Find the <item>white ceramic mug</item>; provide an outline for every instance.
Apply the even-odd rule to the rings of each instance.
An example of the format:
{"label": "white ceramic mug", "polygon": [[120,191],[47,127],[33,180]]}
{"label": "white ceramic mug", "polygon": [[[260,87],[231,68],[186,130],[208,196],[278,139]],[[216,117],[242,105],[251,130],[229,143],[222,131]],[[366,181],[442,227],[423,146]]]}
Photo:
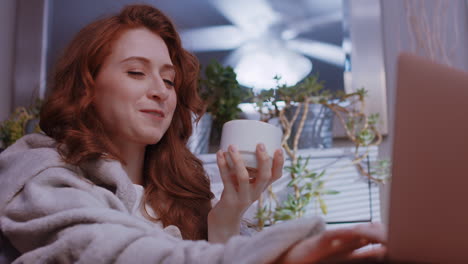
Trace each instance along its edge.
{"label": "white ceramic mug", "polygon": [[[270,162],[272,161],[275,150],[281,148],[282,131],[280,128],[265,122],[253,120],[234,120],[227,122],[223,125],[220,148],[224,152],[228,151],[229,144],[235,145],[239,151],[246,167],[253,168],[257,168],[256,145],[260,143],[264,143],[266,151],[270,157]],[[227,162],[232,168],[232,162],[228,154],[227,157]]]}

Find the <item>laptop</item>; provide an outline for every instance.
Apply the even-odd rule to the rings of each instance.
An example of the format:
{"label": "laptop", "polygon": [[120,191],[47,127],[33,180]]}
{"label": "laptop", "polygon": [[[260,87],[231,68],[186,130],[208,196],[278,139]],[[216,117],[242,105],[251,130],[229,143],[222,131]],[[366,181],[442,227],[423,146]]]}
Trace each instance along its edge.
{"label": "laptop", "polygon": [[423,263],[468,263],[468,73],[458,70],[409,54],[401,54],[398,60],[398,79],[397,86],[391,191],[388,233],[388,256],[390,260]]}

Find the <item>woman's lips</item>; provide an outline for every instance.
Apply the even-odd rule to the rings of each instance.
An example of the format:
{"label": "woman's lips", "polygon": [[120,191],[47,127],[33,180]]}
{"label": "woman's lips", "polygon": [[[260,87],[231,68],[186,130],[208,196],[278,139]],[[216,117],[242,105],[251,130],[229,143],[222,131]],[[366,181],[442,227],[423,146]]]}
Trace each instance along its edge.
{"label": "woman's lips", "polygon": [[141,112],[145,114],[147,116],[155,120],[163,120],[165,115],[164,114],[162,111],[156,110],[141,110]]}

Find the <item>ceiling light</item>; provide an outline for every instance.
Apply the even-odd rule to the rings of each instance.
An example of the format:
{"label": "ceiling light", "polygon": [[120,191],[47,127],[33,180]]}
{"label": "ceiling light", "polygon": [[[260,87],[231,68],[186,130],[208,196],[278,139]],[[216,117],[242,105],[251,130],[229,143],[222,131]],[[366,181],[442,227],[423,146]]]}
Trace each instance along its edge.
{"label": "ceiling light", "polygon": [[309,59],[293,51],[278,46],[268,45],[263,45],[246,49],[242,48],[231,57],[228,64],[233,65],[235,71],[237,75],[237,79],[241,85],[253,88],[255,93],[263,89],[268,89],[276,87],[276,82],[273,78],[277,75],[281,77],[280,84],[294,85],[304,79],[312,71],[312,64]]}

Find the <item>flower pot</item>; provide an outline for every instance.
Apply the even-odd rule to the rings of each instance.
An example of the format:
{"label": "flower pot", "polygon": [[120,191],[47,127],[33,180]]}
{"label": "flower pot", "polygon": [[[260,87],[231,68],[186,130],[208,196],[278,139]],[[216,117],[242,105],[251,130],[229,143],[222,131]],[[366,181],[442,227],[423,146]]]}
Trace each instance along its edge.
{"label": "flower pot", "polygon": [[[332,129],[333,127],[333,120],[334,114],[331,109],[321,104],[309,104],[308,112],[301,135],[299,139],[298,146],[299,149],[312,148],[328,148],[332,147],[333,135]],[[304,112],[303,106],[292,128],[291,135],[288,141],[291,147],[293,145],[294,137],[299,127],[300,121]],[[298,106],[292,106],[291,108],[286,110],[285,114],[288,119],[291,120]]]}
{"label": "flower pot", "polygon": [[193,129],[192,134],[188,141],[187,145],[190,150],[195,154],[199,154],[208,153],[209,147],[210,136],[213,120],[211,113],[205,113],[199,121],[198,124],[193,123]]}
{"label": "flower pot", "polygon": [[25,134],[30,134],[36,132],[39,124],[39,118],[35,118],[27,121],[25,127]]}

